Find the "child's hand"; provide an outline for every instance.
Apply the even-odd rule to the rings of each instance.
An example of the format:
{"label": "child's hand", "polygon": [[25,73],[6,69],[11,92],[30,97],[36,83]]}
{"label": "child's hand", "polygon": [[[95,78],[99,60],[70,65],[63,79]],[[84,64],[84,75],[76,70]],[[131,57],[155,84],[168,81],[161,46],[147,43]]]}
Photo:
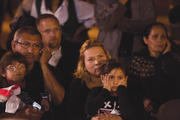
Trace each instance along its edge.
{"label": "child's hand", "polygon": [[106,90],[111,91],[112,83],[109,79],[109,75],[107,74],[105,75],[101,75],[101,79],[103,86],[103,88],[108,89]]}
{"label": "child's hand", "polygon": [[0,103],[5,103],[3,102],[7,101],[7,97],[6,97],[2,95],[0,95]]}
{"label": "child's hand", "polygon": [[120,80],[118,84],[119,87],[121,85],[127,87],[127,79],[123,79],[125,80]]}

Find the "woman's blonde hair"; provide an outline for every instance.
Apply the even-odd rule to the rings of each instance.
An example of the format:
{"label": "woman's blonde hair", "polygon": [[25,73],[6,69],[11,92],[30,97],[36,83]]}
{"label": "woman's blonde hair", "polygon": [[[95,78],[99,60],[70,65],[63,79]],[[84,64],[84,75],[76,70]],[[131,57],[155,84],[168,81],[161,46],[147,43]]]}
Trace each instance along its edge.
{"label": "woman's blonde hair", "polygon": [[94,47],[101,47],[105,53],[107,57],[107,59],[111,59],[111,57],[110,53],[106,50],[105,49],[102,43],[97,41],[98,40],[86,40],[83,44],[80,49],[80,53],[78,63],[76,70],[74,74],[75,78],[78,78],[82,80],[82,82],[87,81],[91,81],[91,79],[90,75],[87,71],[85,67],[84,58],[84,52],[88,49]]}

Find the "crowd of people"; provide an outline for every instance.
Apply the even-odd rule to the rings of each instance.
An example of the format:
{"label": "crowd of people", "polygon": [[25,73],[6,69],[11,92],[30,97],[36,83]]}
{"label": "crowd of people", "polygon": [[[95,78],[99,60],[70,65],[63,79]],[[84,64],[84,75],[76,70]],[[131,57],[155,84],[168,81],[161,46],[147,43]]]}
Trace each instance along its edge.
{"label": "crowd of people", "polygon": [[[162,120],[157,117],[159,108],[168,101],[180,99],[180,48],[169,36],[167,28],[163,23],[156,22],[155,5],[153,0],[95,0],[94,2],[86,0],[23,0],[18,9],[10,26],[11,32],[8,38],[7,50],[0,53],[0,118],[36,120]],[[93,33],[95,29],[96,33]]]}

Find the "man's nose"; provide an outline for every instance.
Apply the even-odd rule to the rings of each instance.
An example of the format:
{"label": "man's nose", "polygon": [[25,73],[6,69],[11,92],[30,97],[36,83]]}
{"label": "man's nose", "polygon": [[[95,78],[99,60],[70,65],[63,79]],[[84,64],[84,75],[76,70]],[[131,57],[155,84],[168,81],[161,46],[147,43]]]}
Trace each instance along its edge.
{"label": "man's nose", "polygon": [[50,33],[51,36],[55,36],[56,34],[56,32],[52,30]]}
{"label": "man's nose", "polygon": [[158,37],[157,41],[160,42],[162,42],[164,39],[162,37]]}
{"label": "man's nose", "polygon": [[31,53],[32,53],[34,49],[33,46],[29,46],[31,47],[28,47],[28,52]]}

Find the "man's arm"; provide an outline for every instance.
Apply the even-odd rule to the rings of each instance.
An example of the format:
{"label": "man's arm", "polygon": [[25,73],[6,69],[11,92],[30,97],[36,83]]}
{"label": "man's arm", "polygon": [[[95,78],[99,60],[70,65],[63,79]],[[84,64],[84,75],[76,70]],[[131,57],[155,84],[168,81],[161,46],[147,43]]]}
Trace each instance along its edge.
{"label": "man's arm", "polygon": [[49,59],[51,56],[51,51],[47,48],[45,48],[41,51],[43,52],[41,57],[40,60],[42,70],[44,79],[45,87],[50,93],[52,95],[52,99],[55,104],[59,104],[63,101],[64,95],[64,91],[65,93],[64,87],[58,83],[56,79],[50,70],[49,71],[48,65],[48,63],[47,65]]}

